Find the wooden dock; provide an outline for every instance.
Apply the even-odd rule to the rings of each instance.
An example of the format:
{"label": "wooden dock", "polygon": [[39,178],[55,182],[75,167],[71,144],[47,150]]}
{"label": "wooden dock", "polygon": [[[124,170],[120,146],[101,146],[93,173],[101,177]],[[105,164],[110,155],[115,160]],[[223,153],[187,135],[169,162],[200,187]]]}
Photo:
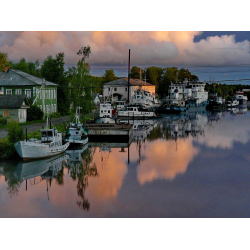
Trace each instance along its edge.
{"label": "wooden dock", "polygon": [[132,136],[133,131],[132,126],[131,124],[85,124],[83,125],[88,131],[89,142],[102,142],[106,141],[113,142],[129,142],[129,140]]}

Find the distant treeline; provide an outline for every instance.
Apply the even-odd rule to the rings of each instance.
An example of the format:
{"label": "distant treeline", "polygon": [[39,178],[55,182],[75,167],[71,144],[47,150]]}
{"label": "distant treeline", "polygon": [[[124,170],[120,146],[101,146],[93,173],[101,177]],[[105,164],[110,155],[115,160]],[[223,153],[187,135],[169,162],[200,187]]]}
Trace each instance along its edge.
{"label": "distant treeline", "polygon": [[[105,70],[105,73],[100,77],[90,75],[90,65],[85,61],[91,55],[91,50],[89,46],[81,48],[77,54],[81,57],[77,64],[65,71],[64,52],[59,53],[54,57],[50,55],[41,63],[37,60],[34,62],[27,61],[25,58],[21,58],[19,62],[13,62],[8,59],[8,55],[0,52],[0,71],[3,71],[5,66],[9,68],[16,69],[41,78],[45,78],[45,80],[58,84],[58,111],[62,114],[68,114],[73,103],[73,109],[79,105],[83,107],[82,112],[87,113],[94,108],[92,104],[93,94],[97,93],[101,94],[103,90],[103,84],[117,79],[113,69]],[[156,86],[156,93],[160,99],[168,96],[168,89],[171,82],[181,82],[186,78],[191,81],[195,80],[199,81],[198,77],[190,72],[188,69],[173,67],[159,68],[161,67],[152,66],[145,69],[142,69],[134,65],[131,69],[131,78],[146,80],[148,82]],[[238,90],[247,89],[249,85],[236,85],[216,84],[215,89],[213,84],[206,83],[206,89],[211,93],[218,93],[219,96],[229,96],[234,94]]]}
{"label": "distant treeline", "polygon": [[[228,98],[234,96],[234,95],[236,92],[237,91],[241,91],[244,89],[250,89],[250,86],[248,85],[236,84],[232,85],[234,84],[227,85],[227,84],[214,83],[208,84],[210,83],[206,83],[205,91],[206,90],[212,94],[217,93],[217,95],[223,97]],[[250,97],[250,92],[245,92],[244,95],[248,96],[249,99]]]}

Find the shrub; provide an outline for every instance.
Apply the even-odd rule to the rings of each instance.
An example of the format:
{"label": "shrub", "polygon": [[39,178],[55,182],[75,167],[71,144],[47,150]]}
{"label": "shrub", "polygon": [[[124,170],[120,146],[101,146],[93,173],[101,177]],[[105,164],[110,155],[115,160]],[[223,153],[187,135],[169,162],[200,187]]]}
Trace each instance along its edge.
{"label": "shrub", "polygon": [[31,105],[31,106],[27,111],[27,121],[42,120],[43,118],[44,113],[43,112],[37,105]]}
{"label": "shrub", "polygon": [[10,143],[15,143],[24,139],[25,137],[22,127],[17,123],[17,122],[13,121],[9,123],[7,127],[8,134],[7,135],[8,139]]}

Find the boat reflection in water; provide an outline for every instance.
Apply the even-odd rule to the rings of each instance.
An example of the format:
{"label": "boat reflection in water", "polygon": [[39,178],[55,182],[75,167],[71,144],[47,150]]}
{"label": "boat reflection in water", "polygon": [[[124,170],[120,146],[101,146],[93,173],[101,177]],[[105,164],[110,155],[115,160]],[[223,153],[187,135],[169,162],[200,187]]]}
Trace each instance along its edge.
{"label": "boat reflection in water", "polygon": [[26,190],[28,189],[28,185],[27,180],[29,180],[30,184],[33,185],[37,184],[41,182],[45,179],[47,179],[47,193],[48,191],[48,179],[50,182],[50,187],[52,178],[57,178],[60,172],[62,172],[64,166],[69,158],[68,154],[64,154],[50,158],[36,161],[32,161],[26,162],[20,161],[17,165],[14,174],[16,178],[19,182],[24,182],[22,181],[26,180]]}

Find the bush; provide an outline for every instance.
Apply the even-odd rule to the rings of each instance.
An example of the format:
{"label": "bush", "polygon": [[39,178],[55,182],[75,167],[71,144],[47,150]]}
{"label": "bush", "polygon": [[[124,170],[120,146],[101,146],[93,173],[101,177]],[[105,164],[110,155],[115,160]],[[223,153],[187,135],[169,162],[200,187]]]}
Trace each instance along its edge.
{"label": "bush", "polygon": [[14,144],[9,142],[7,138],[4,138],[0,140],[0,159],[2,159],[7,158],[13,154],[15,150],[14,145]]}
{"label": "bush", "polygon": [[14,121],[12,122],[10,122],[7,127],[8,134],[7,135],[8,139],[10,143],[15,143],[24,139],[25,137],[22,127],[16,122]]}
{"label": "bush", "polygon": [[53,119],[51,118],[57,118],[61,116],[60,113],[54,112],[50,114],[49,113],[49,118]]}
{"label": "bush", "polygon": [[31,106],[27,111],[27,121],[42,120],[43,118],[44,113],[43,112],[39,107],[35,105],[31,105]]}

